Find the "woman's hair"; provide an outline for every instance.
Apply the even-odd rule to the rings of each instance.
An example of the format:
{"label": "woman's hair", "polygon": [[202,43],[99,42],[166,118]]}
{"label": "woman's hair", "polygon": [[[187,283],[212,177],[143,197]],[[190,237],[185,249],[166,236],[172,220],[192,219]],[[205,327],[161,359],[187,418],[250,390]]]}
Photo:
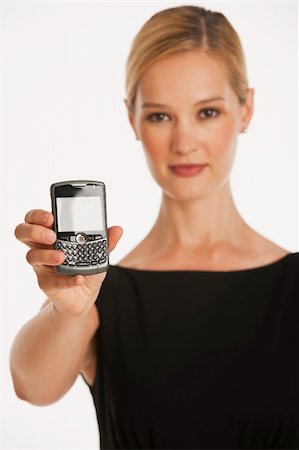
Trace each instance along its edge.
{"label": "woman's hair", "polygon": [[227,19],[222,13],[211,11],[201,7],[187,5],[165,9],[153,15],[142,27],[133,40],[126,66],[126,86],[127,104],[130,110],[134,111],[137,88],[141,76],[152,64],[168,55],[174,54],[182,51],[198,49],[217,59],[224,64],[228,71],[229,81],[241,104],[245,102],[248,84],[245,59],[239,36]]}

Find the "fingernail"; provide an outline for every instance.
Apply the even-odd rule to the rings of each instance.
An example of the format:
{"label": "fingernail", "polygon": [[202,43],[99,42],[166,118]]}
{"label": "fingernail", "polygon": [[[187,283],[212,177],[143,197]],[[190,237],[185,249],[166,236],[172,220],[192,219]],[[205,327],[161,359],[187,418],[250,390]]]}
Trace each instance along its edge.
{"label": "fingernail", "polygon": [[50,230],[48,230],[44,232],[43,237],[45,240],[52,243],[55,240],[56,236],[54,232]]}
{"label": "fingernail", "polygon": [[64,261],[66,257],[65,253],[61,251],[58,252],[60,253],[57,253],[55,257],[57,261],[63,260]]}
{"label": "fingernail", "polygon": [[42,221],[45,223],[47,223],[49,218],[49,214],[45,213],[42,215]]}

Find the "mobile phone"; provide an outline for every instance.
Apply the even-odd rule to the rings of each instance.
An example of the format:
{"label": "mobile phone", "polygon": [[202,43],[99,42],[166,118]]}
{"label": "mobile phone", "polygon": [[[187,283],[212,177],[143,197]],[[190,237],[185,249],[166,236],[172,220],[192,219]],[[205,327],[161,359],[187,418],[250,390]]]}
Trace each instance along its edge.
{"label": "mobile phone", "polygon": [[99,273],[108,270],[109,264],[106,201],[106,191],[105,184],[99,181],[81,180],[72,180],[54,183],[50,187],[52,210],[54,217],[54,221],[53,228],[57,237],[54,248],[64,252],[66,256],[65,260],[61,265],[55,266],[56,271],[62,274],[69,275],[78,275],[76,274],[89,275]]}

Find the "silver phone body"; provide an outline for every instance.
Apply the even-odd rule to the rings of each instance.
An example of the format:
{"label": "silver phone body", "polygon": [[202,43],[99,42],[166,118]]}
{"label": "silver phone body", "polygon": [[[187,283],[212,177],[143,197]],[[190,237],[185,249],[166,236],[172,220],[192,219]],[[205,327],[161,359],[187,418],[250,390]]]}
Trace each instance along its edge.
{"label": "silver phone body", "polygon": [[54,183],[50,187],[52,210],[54,221],[53,228],[57,237],[54,248],[62,251],[67,255],[64,263],[54,268],[58,273],[66,275],[90,275],[102,272],[107,271],[109,267],[109,260],[106,203],[106,191],[104,183],[99,181],[83,180],[72,180]]}

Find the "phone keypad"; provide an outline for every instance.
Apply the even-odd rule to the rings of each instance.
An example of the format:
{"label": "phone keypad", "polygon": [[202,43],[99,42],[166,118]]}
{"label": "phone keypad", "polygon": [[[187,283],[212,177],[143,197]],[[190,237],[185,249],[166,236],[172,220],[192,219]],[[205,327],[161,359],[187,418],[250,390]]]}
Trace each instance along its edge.
{"label": "phone keypad", "polygon": [[107,241],[106,239],[100,240],[88,242],[84,245],[76,243],[63,241],[57,241],[56,245],[56,249],[64,252],[66,257],[62,265],[77,266],[86,266],[100,264],[104,263],[107,259],[108,253],[107,245]]}

